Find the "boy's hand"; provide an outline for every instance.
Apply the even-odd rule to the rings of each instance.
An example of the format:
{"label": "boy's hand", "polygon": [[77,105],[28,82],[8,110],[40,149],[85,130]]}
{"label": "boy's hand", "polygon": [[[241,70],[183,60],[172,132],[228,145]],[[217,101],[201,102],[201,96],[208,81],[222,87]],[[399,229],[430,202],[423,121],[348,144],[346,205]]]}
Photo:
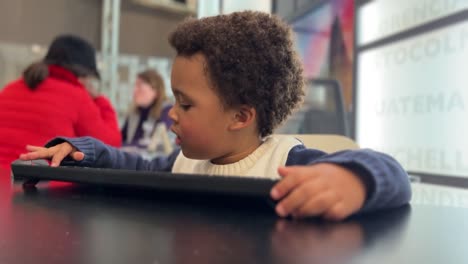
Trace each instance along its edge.
{"label": "boy's hand", "polygon": [[281,167],[277,170],[283,179],[274,186],[271,191],[271,197],[275,200],[281,200],[277,205],[275,209],[278,215],[284,217],[291,215],[295,218],[301,218],[311,216],[322,216],[327,219],[334,220],[341,220],[345,218],[358,210],[363,206],[366,195],[366,190],[364,184],[359,177],[349,170],[333,164],[324,163],[308,166],[301,166]]}
{"label": "boy's hand", "polygon": [[77,161],[81,161],[84,157],[84,153],[77,151],[73,146],[66,142],[65,142],[49,148],[27,145],[26,148],[30,153],[21,154],[20,157],[21,160],[47,159],[51,159],[51,165],[49,166],[55,167],[59,166],[62,160],[69,155],[72,158]]}

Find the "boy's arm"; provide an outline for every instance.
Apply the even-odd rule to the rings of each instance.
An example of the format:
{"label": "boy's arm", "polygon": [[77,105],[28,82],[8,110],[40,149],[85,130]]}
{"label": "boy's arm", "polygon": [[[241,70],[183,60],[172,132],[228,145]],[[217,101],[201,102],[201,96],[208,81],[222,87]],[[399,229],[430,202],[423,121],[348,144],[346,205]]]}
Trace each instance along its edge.
{"label": "boy's arm", "polygon": [[153,160],[149,161],[136,154],[128,153],[119,150],[113,147],[106,145],[102,142],[91,137],[72,138],[60,137],[54,139],[46,144],[48,148],[64,142],[68,142],[79,151],[84,153],[84,159],[80,161],[73,161],[70,159],[65,159],[61,164],[68,165],[76,165],[86,167],[106,168],[153,171],[166,171],[170,172],[180,150],[176,150],[168,156],[154,158]]}
{"label": "boy's arm", "polygon": [[286,166],[301,165],[310,165],[320,163],[330,163],[338,165],[351,171],[360,177],[366,188],[366,199],[364,205],[359,212],[371,211],[381,209],[397,207],[408,203],[411,198],[411,189],[408,175],[397,161],[388,155],[368,149],[339,151],[335,153],[329,154],[316,150],[305,148],[302,144],[290,150],[286,164]]}

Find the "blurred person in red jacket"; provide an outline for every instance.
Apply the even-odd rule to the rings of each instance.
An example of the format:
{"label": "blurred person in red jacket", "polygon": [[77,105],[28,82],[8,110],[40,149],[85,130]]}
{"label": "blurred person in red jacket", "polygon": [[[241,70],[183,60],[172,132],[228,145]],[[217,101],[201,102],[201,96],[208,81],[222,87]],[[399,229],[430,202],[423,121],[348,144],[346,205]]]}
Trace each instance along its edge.
{"label": "blurred person in red jacket", "polygon": [[44,59],[27,67],[21,78],[6,85],[0,92],[0,166],[6,167],[24,151],[27,144],[42,145],[52,138],[59,136],[73,137],[92,136],[118,148],[121,144],[121,135],[118,125],[116,113],[108,99],[98,93],[91,81],[100,76],[96,66],[95,49],[86,41],[76,36],[70,35],[60,35],[53,41]]}

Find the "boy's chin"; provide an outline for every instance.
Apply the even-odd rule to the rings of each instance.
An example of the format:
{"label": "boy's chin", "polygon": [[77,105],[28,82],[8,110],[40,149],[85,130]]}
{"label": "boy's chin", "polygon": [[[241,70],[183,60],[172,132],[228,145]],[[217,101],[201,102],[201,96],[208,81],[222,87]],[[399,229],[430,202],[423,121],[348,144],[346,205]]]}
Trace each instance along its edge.
{"label": "boy's chin", "polygon": [[182,148],[181,150],[183,154],[186,158],[198,160],[208,160],[210,159],[209,155],[204,155],[201,153],[197,153],[189,150],[185,148]]}

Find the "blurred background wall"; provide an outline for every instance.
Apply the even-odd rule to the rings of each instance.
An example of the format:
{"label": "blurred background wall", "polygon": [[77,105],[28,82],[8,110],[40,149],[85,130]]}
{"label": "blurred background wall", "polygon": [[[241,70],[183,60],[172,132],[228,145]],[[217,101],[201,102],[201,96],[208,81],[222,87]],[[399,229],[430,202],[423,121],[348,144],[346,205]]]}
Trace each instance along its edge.
{"label": "blurred background wall", "polygon": [[[90,41],[98,51],[98,66],[101,72],[100,90],[111,99],[121,118],[125,115],[131,99],[132,87],[137,73],[146,68],[154,68],[161,72],[166,83],[168,95],[171,95],[169,79],[172,58],[175,54],[167,42],[168,35],[178,23],[190,16],[202,17],[229,13],[248,9],[274,13],[292,24],[297,42],[298,51],[304,64],[307,79],[328,78],[338,81],[344,104],[344,121],[351,125],[350,114],[352,110],[352,45],[352,6],[353,0],[258,0],[254,1],[246,0],[40,0],[0,1],[0,87],[19,77],[27,65],[42,58],[50,42],[56,35],[66,33],[76,34]],[[306,110],[312,105],[331,108],[335,107],[336,103],[334,99],[323,92],[328,89],[316,89],[311,85],[308,98],[320,98],[322,103],[306,100],[304,108],[279,131],[288,133],[307,132],[299,128]],[[324,132],[334,132],[340,134],[347,134],[351,128],[331,130],[326,126]],[[325,101],[331,102],[326,105]]]}
{"label": "blurred background wall", "polygon": [[[101,46],[102,14],[103,1],[99,0],[16,0],[14,1],[0,1],[0,38],[1,42],[12,43],[48,45],[53,37],[60,33],[73,33],[85,38],[98,48]],[[172,12],[156,8],[153,8],[128,0],[121,1],[120,50],[123,53],[147,56],[158,56],[169,57],[174,54],[167,42],[167,35],[174,29],[175,25],[186,17],[186,13],[180,12]]]}

